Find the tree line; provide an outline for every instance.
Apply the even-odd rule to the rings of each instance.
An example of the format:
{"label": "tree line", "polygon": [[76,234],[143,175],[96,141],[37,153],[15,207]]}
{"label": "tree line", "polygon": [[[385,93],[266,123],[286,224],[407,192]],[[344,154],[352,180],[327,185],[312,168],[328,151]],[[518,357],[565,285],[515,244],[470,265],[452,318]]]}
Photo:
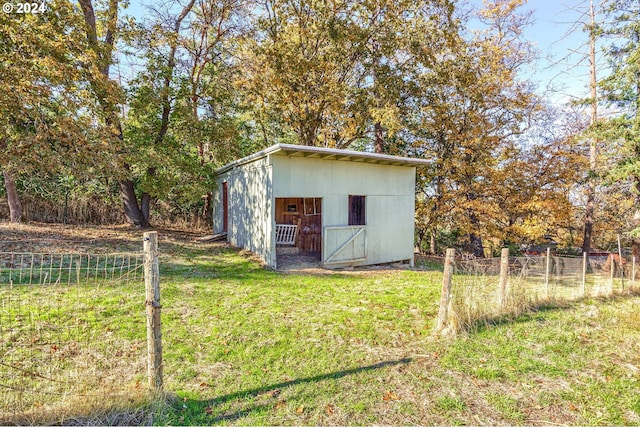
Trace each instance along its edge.
{"label": "tree line", "polygon": [[[596,83],[598,92],[584,103],[599,103],[615,113],[593,121],[582,105],[554,106],[523,76],[538,54],[522,33],[533,17],[523,12],[524,0],[490,0],[477,10],[462,0],[187,0],[150,3],[141,14],[120,0],[50,0],[44,13],[0,15],[0,165],[11,222],[22,219],[21,199],[84,198],[120,205],[127,222],[139,227],[151,226],[151,211],[188,210],[209,214],[216,167],[278,142],[359,150],[430,159],[432,164],[418,169],[416,227],[419,246],[436,253],[439,245],[458,244],[481,257],[488,247],[536,241],[549,234],[567,245],[581,246],[586,212],[595,244],[605,245],[618,233],[638,227],[635,210],[640,200],[639,77],[639,5],[633,0],[602,2],[602,22],[584,26],[587,33],[606,38],[610,73]],[[599,147],[597,168],[589,161],[590,149]],[[633,240],[640,257],[640,240]]]}

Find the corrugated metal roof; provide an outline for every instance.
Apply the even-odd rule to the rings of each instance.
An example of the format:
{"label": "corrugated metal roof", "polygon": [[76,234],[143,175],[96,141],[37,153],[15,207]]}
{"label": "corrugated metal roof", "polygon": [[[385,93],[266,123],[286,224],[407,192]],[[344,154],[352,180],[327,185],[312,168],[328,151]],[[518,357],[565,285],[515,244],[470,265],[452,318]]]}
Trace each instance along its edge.
{"label": "corrugated metal roof", "polygon": [[289,144],[277,144],[243,158],[239,159],[227,164],[216,170],[217,175],[223,173],[237,166],[252,162],[272,154],[281,153],[288,156],[295,157],[303,157],[324,159],[331,160],[339,160],[391,165],[402,166],[410,166],[427,165],[431,163],[429,160],[403,157],[372,153],[338,149],[306,146]]}

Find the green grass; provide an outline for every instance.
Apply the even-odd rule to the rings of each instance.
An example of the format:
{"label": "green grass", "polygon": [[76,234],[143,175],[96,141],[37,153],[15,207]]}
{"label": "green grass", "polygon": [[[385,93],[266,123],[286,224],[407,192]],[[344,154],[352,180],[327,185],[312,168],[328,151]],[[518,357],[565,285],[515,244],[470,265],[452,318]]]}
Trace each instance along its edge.
{"label": "green grass", "polygon": [[[397,369],[410,363],[407,354],[421,351],[428,341],[437,307],[435,276],[412,272],[396,274],[368,273],[361,275],[330,274],[321,276],[305,275],[284,275],[265,270],[232,252],[188,256],[200,271],[208,271],[212,277],[185,277],[175,273],[193,271],[188,262],[164,265],[162,277],[177,276],[173,281],[163,280],[164,316],[172,326],[165,326],[164,334],[167,351],[165,372],[171,371],[172,363],[188,361],[194,374],[190,380],[184,382],[184,376],[167,378],[169,387],[177,391],[180,398],[177,411],[170,413],[165,421],[171,424],[192,423],[230,422],[254,424],[275,423],[318,423],[330,416],[345,421],[354,414],[365,423],[375,421],[370,412],[379,402],[399,407],[392,390],[370,390],[378,381],[378,373]],[[353,388],[361,391],[344,401],[340,397],[345,391]],[[194,350],[190,337],[195,334],[203,338]],[[166,303],[168,298],[179,302],[175,305]]]}
{"label": "green grass", "polygon": [[[319,276],[283,275],[261,269],[233,253],[220,256],[205,255],[188,257],[215,277],[212,285],[205,277],[175,279],[175,290],[166,290],[181,301],[190,318],[180,329],[165,332],[166,342],[189,335],[211,319],[211,323],[197,334],[206,337],[205,349],[195,351],[191,365],[198,374],[186,382],[169,380],[169,388],[177,392],[178,401],[160,422],[172,424],[328,424],[411,423],[430,424],[495,423],[522,424],[553,422],[576,424],[638,424],[636,388],[638,372],[614,370],[616,349],[626,348],[625,360],[634,367],[640,364],[632,352],[639,334],[627,314],[638,308],[639,300],[586,301],[564,309],[549,309],[524,315],[500,325],[483,327],[476,333],[451,340],[435,339],[430,333],[436,313],[441,276],[436,272],[370,272],[364,275],[342,273]],[[592,338],[592,345],[586,346],[582,334],[595,334],[593,324],[603,325],[615,319],[618,333]],[[589,387],[589,383],[611,371],[608,387]],[[188,353],[190,347],[181,342],[181,351]],[[594,357],[600,358],[597,367],[590,363]],[[176,355],[178,360],[188,360],[187,355]],[[618,328],[630,320],[629,328]],[[178,267],[190,271],[187,264]]]}
{"label": "green grass", "polygon": [[[174,243],[164,246],[160,240],[165,389],[171,397],[163,407],[149,406],[155,424],[188,425],[446,424],[510,424],[640,425],[640,298],[636,296],[606,300],[586,300],[560,308],[548,307],[494,324],[487,324],[457,338],[444,338],[432,335],[442,277],[438,271],[399,271],[336,272],[319,275],[283,274],[265,270],[242,254],[222,246]],[[90,300],[82,300],[81,314],[64,312],[71,292],[53,297],[52,318],[82,319],[81,326],[98,339],[97,348],[118,349],[122,354],[113,357],[122,373],[121,386],[126,390],[144,387],[144,320],[139,320],[144,309],[142,288],[104,288]],[[34,294],[21,297],[22,311],[35,301]],[[92,408],[72,407],[69,411],[86,416]],[[10,344],[17,345],[34,337],[14,337]]]}

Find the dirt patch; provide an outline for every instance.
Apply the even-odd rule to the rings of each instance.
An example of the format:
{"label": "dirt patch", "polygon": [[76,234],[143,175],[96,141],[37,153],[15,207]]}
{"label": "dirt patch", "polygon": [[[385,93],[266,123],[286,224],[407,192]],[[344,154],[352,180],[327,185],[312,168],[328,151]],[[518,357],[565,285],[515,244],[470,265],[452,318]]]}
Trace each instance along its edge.
{"label": "dirt patch", "polygon": [[[0,221],[0,252],[64,253],[138,252],[142,250],[143,235],[146,230],[139,230],[126,225],[96,226],[82,226],[40,223],[14,224]],[[155,229],[159,235],[159,244],[192,244],[200,246],[210,245],[214,243],[200,241],[201,233],[184,230],[166,229]]]}
{"label": "dirt patch", "polygon": [[[229,247],[227,243],[210,240],[211,233],[173,228],[160,228],[148,230],[140,230],[127,225],[86,226],[39,223],[14,224],[0,221],[0,252],[35,253],[95,253],[138,252],[142,250],[143,235],[145,231],[157,230],[160,251],[168,253],[179,253],[187,249],[196,249]],[[411,269],[408,264],[398,263],[344,268],[332,270],[323,268],[317,255],[278,255],[278,272],[287,274],[324,275],[340,274],[345,275],[366,276],[384,274],[394,274],[399,271]],[[244,250],[238,250],[241,255],[261,263],[252,253]]]}
{"label": "dirt patch", "polygon": [[394,274],[403,270],[423,270],[412,268],[407,264],[399,263],[394,263],[353,267],[349,267],[334,269],[323,268],[319,259],[312,256],[302,256],[298,255],[292,256],[284,256],[280,255],[278,258],[278,272],[289,274],[322,275],[331,275],[335,274],[361,276],[364,277],[383,274]]}

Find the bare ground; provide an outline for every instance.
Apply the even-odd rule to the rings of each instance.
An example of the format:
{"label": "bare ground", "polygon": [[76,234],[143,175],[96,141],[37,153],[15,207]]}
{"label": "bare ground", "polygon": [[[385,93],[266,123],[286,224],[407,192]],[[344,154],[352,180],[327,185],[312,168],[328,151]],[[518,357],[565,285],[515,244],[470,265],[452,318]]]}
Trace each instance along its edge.
{"label": "bare ground", "polygon": [[0,222],[0,251],[9,252],[44,252],[48,253],[73,252],[87,253],[91,252],[118,251],[138,251],[142,249],[142,241],[144,232],[153,230],[159,233],[159,244],[166,243],[192,244],[197,245],[215,245],[201,240],[203,233],[195,231],[168,228],[144,230],[135,229],[127,225],[95,226],[82,226],[40,223],[16,224],[5,222]]}

